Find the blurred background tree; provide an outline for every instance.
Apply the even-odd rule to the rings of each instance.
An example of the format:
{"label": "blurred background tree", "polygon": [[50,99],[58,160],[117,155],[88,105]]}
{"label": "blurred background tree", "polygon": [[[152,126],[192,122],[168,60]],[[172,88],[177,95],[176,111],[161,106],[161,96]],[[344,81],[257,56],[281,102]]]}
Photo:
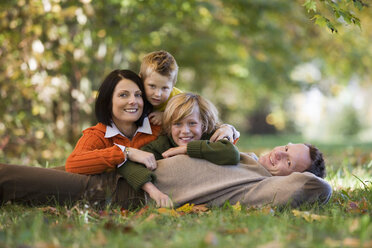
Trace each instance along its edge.
{"label": "blurred background tree", "polygon": [[372,46],[370,41],[372,34],[371,9],[359,0],[325,1],[303,0],[292,1],[278,0],[257,1],[253,0],[234,1],[230,0],[149,1],[119,0],[94,1],[88,0],[10,0],[0,2],[0,115],[1,162],[16,161],[23,164],[59,163],[65,159],[80,136],[81,130],[96,123],[94,115],[94,102],[97,89],[104,77],[112,70],[118,68],[128,68],[138,72],[141,59],[148,52],[165,49],[174,55],[180,67],[177,86],[185,91],[197,92],[212,100],[219,108],[223,121],[231,123],[244,133],[298,133],[309,139],[353,136],[371,140],[372,106],[370,97],[371,85]]}

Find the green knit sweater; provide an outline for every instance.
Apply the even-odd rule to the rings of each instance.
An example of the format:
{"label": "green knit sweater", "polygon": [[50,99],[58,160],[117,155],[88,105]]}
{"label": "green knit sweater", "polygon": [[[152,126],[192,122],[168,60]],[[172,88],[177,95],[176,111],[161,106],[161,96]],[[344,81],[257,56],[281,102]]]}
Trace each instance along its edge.
{"label": "green knit sweater", "polygon": [[[211,142],[208,140],[210,135],[202,136],[202,140],[196,140],[192,141],[187,144],[187,153],[190,157],[204,159],[218,165],[234,165],[240,162],[240,154],[236,146],[224,139],[216,142]],[[117,169],[118,171],[135,190],[139,190],[145,183],[156,180],[155,175],[142,164],[128,160],[124,165]],[[177,146],[171,137],[163,135],[160,136],[154,141],[142,147],[141,150],[153,153],[156,160],[163,159],[162,153],[169,149]]]}

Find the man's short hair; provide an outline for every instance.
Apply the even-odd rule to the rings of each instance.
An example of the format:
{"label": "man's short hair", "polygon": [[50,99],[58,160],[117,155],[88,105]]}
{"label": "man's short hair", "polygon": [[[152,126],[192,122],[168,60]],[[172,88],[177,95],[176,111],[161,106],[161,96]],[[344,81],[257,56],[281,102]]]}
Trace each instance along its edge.
{"label": "man's short hair", "polygon": [[323,157],[323,155],[318,148],[310,144],[304,144],[309,147],[310,151],[311,164],[309,168],[306,170],[304,170],[312,173],[319,177],[324,178],[326,175],[325,163]]}

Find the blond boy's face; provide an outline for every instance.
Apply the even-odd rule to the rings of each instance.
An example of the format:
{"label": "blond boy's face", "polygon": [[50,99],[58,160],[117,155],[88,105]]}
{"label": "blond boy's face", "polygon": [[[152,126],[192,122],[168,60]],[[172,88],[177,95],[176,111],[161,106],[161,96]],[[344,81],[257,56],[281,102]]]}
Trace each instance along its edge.
{"label": "blond boy's face", "polygon": [[171,130],[171,134],[174,141],[178,146],[185,146],[190,142],[194,140],[200,140],[202,136],[203,132],[203,126],[202,121],[200,118],[200,113],[198,108],[194,108],[193,112],[188,116],[176,122],[172,123]]}
{"label": "blond boy's face", "polygon": [[166,102],[169,97],[173,87],[173,83],[171,79],[156,72],[152,72],[145,80],[144,83],[145,91],[147,100],[155,107],[160,105],[165,102]]}

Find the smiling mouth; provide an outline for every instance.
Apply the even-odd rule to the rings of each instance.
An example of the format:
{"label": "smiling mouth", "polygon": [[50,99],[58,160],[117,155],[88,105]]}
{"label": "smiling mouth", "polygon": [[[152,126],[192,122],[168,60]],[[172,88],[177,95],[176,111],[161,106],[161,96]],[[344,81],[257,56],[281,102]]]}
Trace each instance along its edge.
{"label": "smiling mouth", "polygon": [[124,109],[125,112],[131,113],[135,113],[139,110],[137,109]]}
{"label": "smiling mouth", "polygon": [[179,137],[179,140],[186,142],[188,142],[192,140],[194,138],[192,137]]}

